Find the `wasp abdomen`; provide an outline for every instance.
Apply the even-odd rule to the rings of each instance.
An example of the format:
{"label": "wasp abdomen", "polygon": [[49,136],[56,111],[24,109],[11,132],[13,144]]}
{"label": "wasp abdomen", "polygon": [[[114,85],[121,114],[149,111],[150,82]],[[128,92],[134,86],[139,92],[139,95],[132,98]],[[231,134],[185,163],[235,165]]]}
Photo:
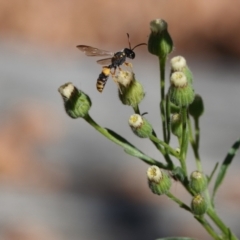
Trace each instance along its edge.
{"label": "wasp abdomen", "polygon": [[108,79],[111,72],[111,68],[107,67],[103,67],[102,71],[99,75],[98,79],[97,80],[96,86],[98,91],[101,92],[102,92]]}

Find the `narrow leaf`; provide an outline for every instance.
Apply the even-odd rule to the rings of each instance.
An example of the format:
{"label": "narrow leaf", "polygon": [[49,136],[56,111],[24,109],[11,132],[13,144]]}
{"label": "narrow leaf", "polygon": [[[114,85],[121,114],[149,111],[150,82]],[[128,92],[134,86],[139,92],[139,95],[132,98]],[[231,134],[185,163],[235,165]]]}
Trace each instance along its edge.
{"label": "narrow leaf", "polygon": [[217,191],[217,190],[221,184],[224,178],[228,168],[230,165],[240,145],[240,139],[238,139],[232,146],[224,160],[218,173],[218,175],[216,179],[213,191],[212,200],[213,203],[215,195]]}
{"label": "narrow leaf", "polygon": [[160,238],[155,240],[194,240],[196,239],[185,237],[168,237],[166,238]]}
{"label": "narrow leaf", "polygon": [[209,185],[211,181],[213,176],[216,171],[219,164],[218,162],[217,162],[209,177],[208,178],[208,183]]}
{"label": "narrow leaf", "polygon": [[107,130],[109,134],[110,134],[121,142],[127,147],[128,146],[130,146],[134,148],[136,147],[133,145],[124,138],[112,130],[110,129],[105,128],[106,132]]}

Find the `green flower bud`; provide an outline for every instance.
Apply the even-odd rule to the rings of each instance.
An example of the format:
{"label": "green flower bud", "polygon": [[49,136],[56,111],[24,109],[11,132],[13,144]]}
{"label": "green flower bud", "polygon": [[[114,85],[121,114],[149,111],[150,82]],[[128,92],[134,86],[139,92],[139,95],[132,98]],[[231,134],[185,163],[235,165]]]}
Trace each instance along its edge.
{"label": "green flower bud", "polygon": [[172,183],[168,173],[154,165],[148,168],[147,173],[149,187],[154,194],[160,195],[165,194],[170,190],[171,184]]}
{"label": "green flower bud", "polygon": [[194,100],[189,106],[189,114],[193,116],[194,118],[198,118],[203,114],[204,110],[204,106],[202,98],[200,95],[196,94]]}
{"label": "green flower bud", "polygon": [[89,110],[91,106],[91,101],[89,97],[83,92],[77,89],[73,84],[69,82],[59,87],[58,90],[62,97],[64,102],[65,109],[68,115],[72,118],[77,118],[81,117],[83,118],[87,115]]}
{"label": "green flower bud", "polygon": [[124,105],[132,106],[133,107],[137,107],[140,102],[141,102],[145,95],[145,93],[142,85],[135,79],[135,75],[133,72],[120,70],[118,74],[115,76],[114,77],[114,81],[118,83],[119,87],[119,89],[118,94],[121,101]]}
{"label": "green flower bud", "polygon": [[167,30],[167,24],[164,20],[160,19],[156,19],[150,22],[150,29],[151,31],[148,42],[148,51],[152,54],[157,56],[161,59],[162,58],[166,58],[169,53],[171,53],[171,52],[173,48],[173,42]]}
{"label": "green flower bud", "polygon": [[182,136],[182,128],[181,115],[177,113],[175,114],[173,114],[171,120],[171,130],[173,134],[179,138]]}
{"label": "green flower bud", "polygon": [[175,56],[177,57],[173,57],[170,62],[171,64],[171,75],[174,72],[183,72],[187,78],[188,83],[192,84],[193,80],[192,72],[190,70],[187,65],[186,60],[184,57],[180,56]]}
{"label": "green flower bud", "polygon": [[205,176],[202,172],[196,171],[192,172],[192,173],[190,177],[190,184],[189,182],[190,187],[194,192],[198,194],[199,193],[203,192],[207,187],[207,180]]}
{"label": "green flower bud", "polygon": [[176,153],[179,154],[180,154],[180,148],[179,147],[175,149]]}
{"label": "green flower bud", "polygon": [[170,82],[171,80],[171,85],[169,89],[169,98],[171,102],[180,107],[182,107],[187,106],[193,102],[194,98],[194,91],[191,84],[189,84],[186,77],[184,73],[180,72],[175,72],[171,74]]}
{"label": "green flower bud", "polygon": [[129,124],[131,128],[134,133],[135,134],[141,138],[147,138],[152,135],[152,132],[153,130],[151,125],[145,118],[138,114],[134,114],[130,116],[129,120]]}
{"label": "green flower bud", "polygon": [[191,207],[192,211],[194,214],[195,215],[202,215],[207,211],[208,205],[206,201],[203,196],[202,197],[199,193],[198,195],[194,196],[191,203]]}

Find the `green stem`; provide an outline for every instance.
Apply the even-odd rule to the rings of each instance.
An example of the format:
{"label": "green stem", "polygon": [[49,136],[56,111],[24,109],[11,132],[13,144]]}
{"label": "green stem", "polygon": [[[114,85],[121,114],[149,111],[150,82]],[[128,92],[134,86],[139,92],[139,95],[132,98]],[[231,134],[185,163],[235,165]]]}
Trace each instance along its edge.
{"label": "green stem", "polygon": [[154,136],[155,135],[152,135],[148,138],[150,138],[150,140],[156,143],[160,144],[165,147],[165,149],[169,151],[169,153],[170,153],[177,158],[179,158],[179,155],[176,150],[175,150],[168,145],[168,144]]}
{"label": "green stem", "polygon": [[199,118],[194,118],[195,132],[195,136],[196,148],[199,149],[200,134],[199,122]]}
{"label": "green stem", "polygon": [[159,56],[159,60],[160,76],[160,97],[161,95],[160,107],[162,123],[163,138],[166,143],[167,140],[166,127],[166,123],[165,104],[165,71],[166,61],[166,57],[160,58]]}
{"label": "green stem", "polygon": [[125,152],[133,156],[137,157],[142,160],[146,163],[150,165],[156,165],[161,168],[166,169],[168,169],[168,166],[165,165],[150,157],[146,155],[125,139],[119,135],[108,129],[103,128],[96,123],[91,117],[90,115],[86,115],[84,119],[93,127],[104,136],[113,142],[120,146],[124,148]]}
{"label": "green stem", "polygon": [[218,236],[208,221],[201,216],[194,216],[195,218],[205,229],[215,240],[221,240],[222,238]]}
{"label": "green stem", "polygon": [[[200,158],[199,153],[199,143],[197,146],[196,142],[193,137],[191,121],[190,117],[188,115],[188,121],[187,119],[188,124],[189,140],[191,144],[194,154],[197,168],[198,171],[202,171],[202,167]],[[199,136],[200,133],[198,133],[198,135]],[[198,141],[199,141],[199,137],[198,137]],[[196,132],[196,128],[195,131]],[[196,133],[195,134],[196,137]]]}
{"label": "green stem", "polygon": [[191,213],[192,213],[191,208],[184,203],[179,199],[169,192],[165,194],[172,200],[177,203],[180,207],[181,208],[182,208],[190,212]]}
{"label": "green stem", "polygon": [[133,105],[133,109],[135,114],[139,114],[140,116],[140,110],[138,105],[134,107]]}
{"label": "green stem", "polygon": [[[229,230],[230,231],[228,227],[224,224],[215,211],[212,207],[209,207],[207,211],[208,216],[212,219],[212,220],[221,230],[225,235],[226,236],[230,235],[229,234]],[[231,239],[228,240],[238,240],[238,239],[232,232],[231,235]]]}
{"label": "green stem", "polygon": [[[166,114],[165,109],[166,109],[165,94],[165,72],[166,62],[167,56],[165,57],[159,58],[160,79],[160,98],[161,96],[160,104],[160,108],[162,123],[162,129],[164,142],[167,143],[170,141],[170,133],[169,134],[169,136],[167,136],[167,131]],[[170,158],[168,153],[168,149],[166,149],[164,156],[166,161],[168,162],[169,166],[173,167],[173,164]],[[170,126],[168,126],[168,128],[169,132],[170,132]],[[170,109],[170,106],[167,107]],[[169,106],[169,103],[168,104]]]}
{"label": "green stem", "polygon": [[[211,219],[219,228],[222,232],[223,233],[227,236],[229,235],[229,229],[223,222],[219,217],[216,212],[212,205],[209,192],[207,188],[205,191],[205,198],[209,206],[207,212],[207,214]],[[232,233],[231,232],[232,236],[231,239],[228,240],[238,240],[234,234]]]}
{"label": "green stem", "polygon": [[181,166],[184,172],[185,176],[187,176],[186,158],[186,155],[188,143],[188,139],[187,124],[187,109],[186,107],[182,107],[181,111],[182,127],[182,137],[180,151],[180,160]]}
{"label": "green stem", "polygon": [[[204,217],[196,216],[194,216],[198,221],[206,230],[215,240],[220,240],[220,237],[217,235],[212,227]],[[192,213],[191,208],[184,203],[179,199],[169,192],[165,194],[168,196],[168,197],[179,205],[179,207],[184,209],[191,213]]]}
{"label": "green stem", "polygon": [[171,127],[170,123],[171,119],[170,120],[171,111],[171,107],[169,97],[167,93],[166,100],[166,115],[167,131],[167,142],[169,145],[171,134]]}

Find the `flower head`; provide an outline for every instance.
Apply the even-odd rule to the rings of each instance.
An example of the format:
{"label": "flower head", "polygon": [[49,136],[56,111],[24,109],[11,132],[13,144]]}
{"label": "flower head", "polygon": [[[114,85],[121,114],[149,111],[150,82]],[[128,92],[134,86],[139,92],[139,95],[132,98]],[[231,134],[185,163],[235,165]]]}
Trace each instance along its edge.
{"label": "flower head", "polygon": [[83,117],[83,118],[87,115],[89,110],[91,106],[91,101],[89,97],[83,92],[77,89],[72,83],[69,82],[59,87],[58,90],[62,97],[64,102],[65,109],[68,115],[72,118],[76,118]]}

